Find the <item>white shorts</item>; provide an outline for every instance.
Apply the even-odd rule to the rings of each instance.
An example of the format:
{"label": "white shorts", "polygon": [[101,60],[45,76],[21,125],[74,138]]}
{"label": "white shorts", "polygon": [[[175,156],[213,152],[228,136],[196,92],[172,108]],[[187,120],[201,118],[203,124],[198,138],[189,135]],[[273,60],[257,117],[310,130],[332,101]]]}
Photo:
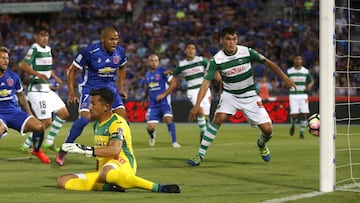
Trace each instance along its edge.
{"label": "white shorts", "polygon": [[56,112],[62,108],[66,107],[64,102],[62,100],[55,92],[51,91],[47,92],[28,92],[27,96],[30,103],[33,111],[38,119],[47,119],[52,117],[52,112]]}
{"label": "white shorts", "polygon": [[[211,94],[210,89],[208,89],[202,101],[201,102],[200,107],[203,108],[204,115],[208,115],[210,114],[211,100]],[[197,97],[198,95],[199,89],[189,89],[191,90],[187,90],[187,96],[188,98],[191,102],[193,106],[196,104]]]}
{"label": "white shorts", "polygon": [[308,96],[306,95],[289,95],[290,113],[290,115],[294,114],[298,114],[302,113],[307,114],[309,113],[309,109]]}
{"label": "white shorts", "polygon": [[223,91],[220,98],[215,114],[219,112],[220,113],[224,113],[233,115],[239,110],[243,112],[247,119],[249,123],[253,126],[255,126],[270,122],[272,122],[262,102],[262,99],[258,96],[251,97],[247,98],[238,98],[231,94],[227,92]]}

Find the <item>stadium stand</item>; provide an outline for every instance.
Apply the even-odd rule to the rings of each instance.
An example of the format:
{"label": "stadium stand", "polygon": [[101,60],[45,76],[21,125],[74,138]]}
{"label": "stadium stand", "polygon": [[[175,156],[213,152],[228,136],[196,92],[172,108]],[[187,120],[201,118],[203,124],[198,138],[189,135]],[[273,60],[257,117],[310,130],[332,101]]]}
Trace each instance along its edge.
{"label": "stadium stand", "polygon": [[[285,70],[292,65],[292,58],[295,53],[301,53],[304,58],[304,66],[309,68],[315,80],[315,85],[311,95],[318,95],[319,61],[319,55],[318,51],[319,43],[318,37],[319,31],[319,9],[318,0],[313,0],[311,5],[304,6],[309,0],[228,0],[221,1],[205,0],[170,0],[152,1],[138,1],[130,0],[133,4],[135,9],[132,14],[132,19],[126,18],[125,6],[126,0],[75,0],[66,2],[64,9],[60,12],[44,13],[0,14],[0,44],[9,47],[11,51],[11,67],[22,75],[16,64],[21,60],[32,41],[32,26],[36,24],[42,24],[50,27],[50,45],[53,49],[57,74],[66,80],[66,71],[76,52],[87,44],[98,40],[99,32],[104,26],[113,25],[119,29],[120,37],[120,44],[126,47],[128,58],[126,85],[130,99],[141,99],[144,93],[143,84],[143,78],[146,71],[146,56],[153,52],[160,56],[161,64],[174,68],[179,60],[183,58],[183,49],[186,41],[192,40],[198,44],[198,53],[209,58],[219,50],[218,33],[225,26],[236,26],[241,36],[240,40],[241,44],[252,47],[272,59]],[[282,82],[263,66],[257,65],[255,69],[256,78],[260,80],[265,73],[274,87],[270,95],[287,95],[287,89],[283,87]],[[181,84],[173,96],[178,99],[185,98],[184,84]],[[65,100],[67,96],[67,88],[65,84],[58,94]],[[359,83],[359,75],[353,75],[353,81]],[[346,50],[346,43],[337,47]],[[359,69],[360,64],[353,64],[353,68]],[[359,96],[359,90],[353,93]],[[342,34],[346,36],[346,29]],[[339,90],[337,94],[343,94]],[[5,2],[15,2],[9,0]]]}

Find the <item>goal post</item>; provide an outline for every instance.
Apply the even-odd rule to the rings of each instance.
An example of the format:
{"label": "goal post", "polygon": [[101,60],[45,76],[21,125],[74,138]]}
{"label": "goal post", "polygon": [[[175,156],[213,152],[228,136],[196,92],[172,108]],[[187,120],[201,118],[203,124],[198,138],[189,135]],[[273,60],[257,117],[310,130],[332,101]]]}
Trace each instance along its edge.
{"label": "goal post", "polygon": [[320,192],[331,192],[335,190],[335,4],[334,0],[328,1],[320,1],[320,15],[319,20],[320,28],[319,39],[320,51],[319,49],[320,57],[319,61],[320,63],[320,114],[321,118],[320,133]]}

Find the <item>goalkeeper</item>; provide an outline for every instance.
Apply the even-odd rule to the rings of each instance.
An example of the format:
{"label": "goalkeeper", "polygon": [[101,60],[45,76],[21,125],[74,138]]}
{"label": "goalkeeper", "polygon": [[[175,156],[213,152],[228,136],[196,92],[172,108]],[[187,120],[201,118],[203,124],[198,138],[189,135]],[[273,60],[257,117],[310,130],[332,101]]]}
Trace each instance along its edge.
{"label": "goalkeeper", "polygon": [[154,192],[173,193],[180,193],[180,188],[177,184],[161,185],[136,176],[137,165],[132,145],[132,141],[130,129],[125,119],[116,114],[111,111],[112,105],[114,98],[112,91],[106,88],[91,90],[90,107],[90,112],[92,117],[95,121],[94,126],[95,138],[94,136],[95,146],[91,147],[76,143],[66,143],[62,145],[62,150],[69,153],[73,153],[82,154],[88,157],[96,157],[97,161],[97,171],[78,174],[68,174],[60,176],[57,181],[58,187],[68,190],[89,191],[94,190],[117,191],[123,191],[130,188],[139,188],[149,190]]}

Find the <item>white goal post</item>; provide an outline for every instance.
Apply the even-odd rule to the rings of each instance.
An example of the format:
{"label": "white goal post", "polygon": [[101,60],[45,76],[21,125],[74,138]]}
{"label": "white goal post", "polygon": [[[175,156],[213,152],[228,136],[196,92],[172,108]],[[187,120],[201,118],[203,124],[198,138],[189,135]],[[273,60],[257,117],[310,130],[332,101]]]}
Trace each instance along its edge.
{"label": "white goal post", "polygon": [[320,29],[319,38],[320,52],[320,104],[320,114],[321,118],[320,133],[320,192],[331,192],[335,190],[335,112],[335,36],[335,4],[334,0],[326,1],[320,1],[320,15],[319,19]]}

